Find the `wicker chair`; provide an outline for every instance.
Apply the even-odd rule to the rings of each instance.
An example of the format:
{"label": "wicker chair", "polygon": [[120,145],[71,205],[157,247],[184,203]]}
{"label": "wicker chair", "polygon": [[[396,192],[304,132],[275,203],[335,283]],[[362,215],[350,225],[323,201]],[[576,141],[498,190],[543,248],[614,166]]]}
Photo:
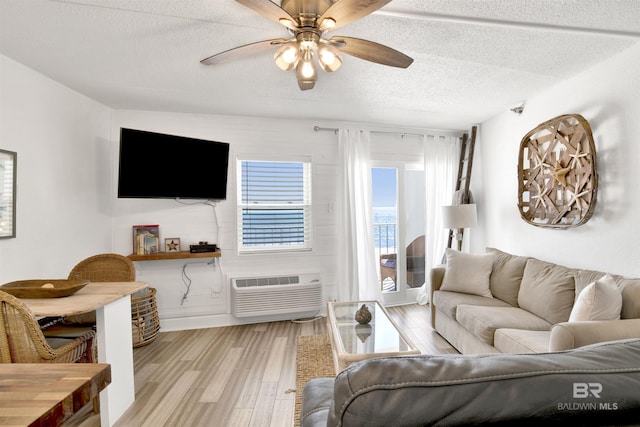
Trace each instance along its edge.
{"label": "wicker chair", "polygon": [[[409,287],[414,288],[422,286],[425,280],[425,236],[421,235],[415,239],[407,246],[406,253],[407,283]],[[392,254],[382,254],[380,257],[380,266],[381,282],[387,278],[391,278],[395,285],[396,281],[396,253]]]}
{"label": "wicker chair", "polygon": [[[135,281],[136,275],[135,267],[130,259],[124,256],[117,254],[99,254],[85,259],[76,264],[68,275],[68,279],[79,279],[88,280],[94,282],[124,282]],[[64,321],[65,324],[94,326],[96,322],[96,311],[67,317]],[[44,335],[51,335],[56,328],[50,328]]]}
{"label": "wicker chair", "polygon": [[99,254],[85,259],[78,263],[71,271],[68,276],[69,279],[80,279],[89,280],[95,282],[124,282],[135,281],[136,277],[135,266],[129,258],[118,254]]}
{"label": "wicker chair", "polygon": [[[68,276],[69,279],[82,279],[97,282],[127,282],[136,280],[136,273],[134,264],[129,258],[118,254],[109,253],[92,256],[81,261],[72,269]],[[155,297],[156,289],[149,288],[132,295],[131,299],[132,313],[132,331],[134,348],[151,342],[159,332],[159,321]],[[66,317],[62,323],[49,327],[44,332],[45,336],[68,338],[78,336],[89,328],[95,328],[96,318],[95,312]]]}
{"label": "wicker chair", "polygon": [[71,363],[80,362],[93,363],[97,361],[97,350],[94,331],[90,330],[75,339],[67,339],[45,338],[34,315],[22,301],[0,290],[0,362],[5,363]]}

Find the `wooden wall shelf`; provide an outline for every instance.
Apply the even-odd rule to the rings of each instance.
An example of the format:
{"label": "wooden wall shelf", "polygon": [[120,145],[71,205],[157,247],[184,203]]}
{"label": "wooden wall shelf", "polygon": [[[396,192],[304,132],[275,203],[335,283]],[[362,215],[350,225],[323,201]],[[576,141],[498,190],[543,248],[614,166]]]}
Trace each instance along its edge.
{"label": "wooden wall shelf", "polygon": [[133,261],[145,261],[168,260],[178,259],[197,258],[215,258],[221,256],[221,252],[222,251],[218,250],[214,252],[192,253],[188,251],[172,252],[158,252],[160,253],[142,255],[132,254],[128,255],[128,258]]}

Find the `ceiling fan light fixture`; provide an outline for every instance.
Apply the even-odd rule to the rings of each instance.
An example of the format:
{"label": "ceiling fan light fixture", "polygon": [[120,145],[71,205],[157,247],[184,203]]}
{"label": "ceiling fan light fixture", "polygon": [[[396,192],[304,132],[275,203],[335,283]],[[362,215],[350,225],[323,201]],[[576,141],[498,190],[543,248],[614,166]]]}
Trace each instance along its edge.
{"label": "ceiling fan light fixture", "polygon": [[342,62],[342,58],[338,50],[333,47],[329,45],[325,44],[318,51],[318,60],[321,66],[325,72],[333,72],[337,70],[341,66]]}
{"label": "ceiling fan light fixture", "polygon": [[300,51],[296,43],[287,43],[281,47],[277,50],[274,56],[275,61],[277,66],[284,71],[289,71],[293,69],[297,64],[300,58]]}
{"label": "ceiling fan light fixture", "polygon": [[316,79],[317,77],[317,68],[311,57],[311,53],[307,52],[297,66],[297,75],[305,80]]}
{"label": "ceiling fan light fixture", "polygon": [[298,80],[298,83],[300,90],[308,90],[313,89],[314,85],[315,85],[315,81],[310,81]]}
{"label": "ceiling fan light fixture", "polygon": [[296,69],[296,75],[299,86],[301,90],[307,90],[313,88],[317,79],[317,67],[313,59],[311,50],[308,49],[304,51],[301,61],[299,59]]}
{"label": "ceiling fan light fixture", "polygon": [[287,18],[281,18],[278,20],[280,24],[281,24],[287,28],[292,29],[290,30],[295,30],[297,26],[297,23]]}
{"label": "ceiling fan light fixture", "polygon": [[319,29],[321,31],[325,31],[332,30],[336,25],[336,21],[332,18],[329,17],[324,19],[321,21]]}

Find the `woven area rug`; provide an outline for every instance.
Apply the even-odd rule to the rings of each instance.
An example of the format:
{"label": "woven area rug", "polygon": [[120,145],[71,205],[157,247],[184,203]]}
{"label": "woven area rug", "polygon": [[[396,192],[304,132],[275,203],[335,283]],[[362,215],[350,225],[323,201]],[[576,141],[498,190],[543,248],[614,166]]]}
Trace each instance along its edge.
{"label": "woven area rug", "polygon": [[294,415],[294,426],[298,427],[300,424],[300,416],[302,393],[305,385],[310,379],[322,377],[335,377],[335,369],[330,345],[328,336],[322,335],[312,335],[310,336],[299,336],[297,340],[296,359],[296,393]]}

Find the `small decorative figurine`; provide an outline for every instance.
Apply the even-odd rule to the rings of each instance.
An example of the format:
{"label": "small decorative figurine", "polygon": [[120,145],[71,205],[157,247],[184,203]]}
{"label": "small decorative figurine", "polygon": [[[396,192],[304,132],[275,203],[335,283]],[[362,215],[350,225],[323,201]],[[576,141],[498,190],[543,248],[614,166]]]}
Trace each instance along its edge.
{"label": "small decorative figurine", "polygon": [[365,325],[369,323],[371,321],[372,317],[371,313],[366,305],[367,304],[362,304],[362,305],[358,311],[356,312],[355,319],[359,324]]}

